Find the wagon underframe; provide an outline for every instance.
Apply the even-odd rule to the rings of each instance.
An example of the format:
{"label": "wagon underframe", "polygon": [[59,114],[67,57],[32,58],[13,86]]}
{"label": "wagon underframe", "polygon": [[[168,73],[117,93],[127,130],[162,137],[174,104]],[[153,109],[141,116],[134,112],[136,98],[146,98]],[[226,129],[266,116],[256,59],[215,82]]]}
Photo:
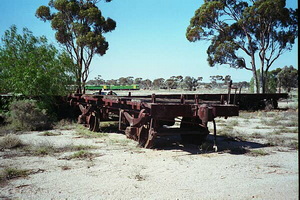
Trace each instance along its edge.
{"label": "wagon underframe", "polygon": [[[207,126],[208,122],[212,122],[214,127],[214,135],[216,138],[216,130],[215,117],[225,117],[238,116],[239,110],[237,105],[227,103],[223,97],[218,101],[204,101],[197,95],[181,95],[179,96],[161,95],[156,96],[154,93],[150,96],[121,96],[99,95],[90,95],[73,94],[69,98],[71,104],[80,106],[81,114],[78,118],[78,122],[86,125],[92,131],[100,131],[100,121],[109,121],[112,114],[118,116],[119,124],[119,130],[123,130],[128,138],[138,141],[139,145],[146,148],[152,148],[157,137],[168,135],[180,134],[183,141],[191,143],[201,144],[209,133]],[[174,126],[175,123],[180,125]],[[216,143],[213,147],[216,148]]]}

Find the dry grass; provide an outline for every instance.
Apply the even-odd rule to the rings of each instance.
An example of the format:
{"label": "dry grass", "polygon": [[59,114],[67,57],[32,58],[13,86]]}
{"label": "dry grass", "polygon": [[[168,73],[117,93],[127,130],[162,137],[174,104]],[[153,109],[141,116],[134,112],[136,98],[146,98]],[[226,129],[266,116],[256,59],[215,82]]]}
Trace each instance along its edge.
{"label": "dry grass", "polygon": [[247,119],[251,119],[253,115],[253,112],[244,111],[240,111],[239,114],[239,118]]}
{"label": "dry grass", "polygon": [[280,137],[267,137],[269,138],[265,138],[267,139],[267,143],[266,144],[270,146],[276,146],[289,147],[289,148],[297,150],[298,148],[298,140],[296,140],[293,138],[288,138],[284,137],[286,138]]}
{"label": "dry grass", "polygon": [[275,127],[281,125],[277,122],[280,122],[278,120],[274,118],[272,119],[268,119],[262,118],[261,120],[261,124],[268,126]]}
{"label": "dry grass", "polygon": [[239,124],[238,120],[231,120],[228,122],[228,126],[238,126]]}
{"label": "dry grass", "polygon": [[58,136],[62,134],[59,132],[53,132],[48,131],[38,134],[41,136]]}
{"label": "dry grass", "polygon": [[289,110],[288,111],[282,112],[269,112],[271,113],[265,112],[260,112],[264,114],[261,115],[261,123],[268,126],[275,126],[294,127],[298,127],[298,113],[297,111]]}
{"label": "dry grass", "polygon": [[70,170],[72,168],[70,166],[64,165],[62,166],[60,166],[62,170]]}
{"label": "dry grass", "polygon": [[52,144],[49,142],[45,141],[38,144],[32,145],[33,144],[24,146],[25,147],[20,149],[23,150],[24,150],[29,157],[30,155],[37,156],[52,156],[56,154],[64,153],[65,152],[79,151],[86,150],[95,149],[98,147],[91,145],[66,145],[62,147],[56,147]]}
{"label": "dry grass", "polygon": [[255,129],[270,129],[270,127],[268,126],[255,126]]}
{"label": "dry grass", "polygon": [[253,132],[251,135],[252,138],[256,138],[257,139],[266,137],[264,135],[258,132]]}
{"label": "dry grass", "polygon": [[76,123],[73,122],[73,121],[65,119],[61,120],[55,124],[54,129],[66,130],[70,130],[75,128],[76,127]]}
{"label": "dry grass", "polygon": [[30,174],[30,170],[19,169],[10,167],[6,167],[6,168],[0,170],[0,183],[2,183],[8,180],[21,177],[26,177]]}
{"label": "dry grass", "polygon": [[68,146],[63,148],[64,150],[71,151],[77,151],[84,150],[95,149],[98,147],[91,145],[70,145]]}
{"label": "dry grass", "polygon": [[17,135],[13,134],[9,134],[7,135],[2,138],[1,137],[0,144],[0,149],[10,149],[24,146],[24,143],[22,141]]}
{"label": "dry grass", "polygon": [[128,146],[128,144],[132,141],[130,140],[125,138],[123,139],[111,139],[111,138],[106,142],[110,145],[115,145],[124,146]]}
{"label": "dry grass", "polygon": [[43,156],[52,155],[57,152],[56,148],[51,144],[48,142],[43,142],[37,145],[30,145],[25,148],[25,151],[28,153],[26,154],[37,156]]}
{"label": "dry grass", "polygon": [[108,134],[107,133],[95,132],[90,131],[85,127],[81,125],[77,125],[75,131],[76,129],[76,134],[85,138],[102,138],[108,136]]}
{"label": "dry grass", "polygon": [[257,157],[258,156],[264,156],[269,155],[269,153],[261,149],[252,149],[252,151],[251,149],[249,153],[248,151],[248,155]]}
{"label": "dry grass", "polygon": [[69,156],[68,156],[64,158],[68,160],[75,159],[88,159],[92,160],[93,158],[101,156],[101,154],[92,153],[85,150],[81,150],[77,152],[76,152]]}

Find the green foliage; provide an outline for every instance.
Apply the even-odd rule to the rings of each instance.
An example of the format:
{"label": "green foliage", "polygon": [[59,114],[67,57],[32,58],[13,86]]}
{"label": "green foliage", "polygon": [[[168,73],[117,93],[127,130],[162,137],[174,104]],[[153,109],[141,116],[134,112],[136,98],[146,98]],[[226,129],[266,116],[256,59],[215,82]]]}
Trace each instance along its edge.
{"label": "green foliage", "polygon": [[153,88],[155,89],[159,89],[164,87],[164,85],[165,79],[163,78],[156,78],[158,79],[154,79],[153,82]]}
{"label": "green foliage", "polygon": [[[260,83],[262,92],[265,92],[265,82],[268,78],[267,72],[274,62],[279,57],[287,50],[291,50],[296,38],[298,37],[298,9],[295,10],[286,8],[285,0],[234,1],[230,0],[223,0],[215,1],[205,0],[203,5],[196,11],[194,17],[190,20],[190,24],[187,29],[186,36],[189,41],[194,42],[200,40],[207,40],[211,41],[211,45],[207,48],[208,62],[210,66],[220,65],[224,64],[234,68],[246,69],[252,71],[254,82],[256,86],[256,90],[259,90],[258,83],[259,76],[255,73],[257,69],[256,62],[256,58],[259,58],[261,72]],[[249,67],[246,61],[247,57],[251,61]]]}
{"label": "green foliage", "polygon": [[[105,19],[101,12],[95,4],[98,1],[82,0],[50,0],[49,6],[40,6],[36,12],[36,17],[37,17],[44,21],[50,21],[52,29],[56,30],[56,37],[57,41],[65,46],[67,51],[77,65],[76,74],[76,80],[80,92],[82,86],[84,86],[89,74],[89,67],[92,59],[95,54],[104,55],[108,49],[108,43],[103,35],[103,34],[114,30],[116,26],[116,22],[109,18]],[[56,10],[56,13],[50,13],[51,9]],[[112,0],[106,0],[106,2],[110,2]]]}
{"label": "green foliage", "polygon": [[76,128],[76,134],[81,136],[85,138],[100,138],[108,136],[108,134],[107,133],[95,132],[90,131],[85,127],[81,125],[78,125]]}
{"label": "green foliage", "polygon": [[184,86],[190,91],[196,90],[196,89],[199,84],[198,81],[200,80],[193,78],[195,77],[186,76],[183,81]]}
{"label": "green foliage", "polygon": [[175,79],[174,78],[170,78],[165,81],[166,85],[168,88],[169,89],[175,89],[179,86],[178,85]]}
{"label": "green foliage", "polygon": [[38,106],[37,101],[33,100],[18,100],[20,101],[15,101],[11,103],[9,107],[10,113],[8,120],[11,124],[12,127],[17,130],[41,130],[50,129],[52,126],[52,120],[48,117],[46,109],[42,109]]}
{"label": "green foliage", "polygon": [[296,69],[292,66],[289,67],[285,66],[278,74],[278,78],[279,86],[288,91],[289,92],[292,87],[298,87],[298,70]]}
{"label": "green foliage", "polygon": [[[287,91],[289,92],[292,87],[298,87],[298,70],[296,69],[292,66],[288,67],[286,66],[283,68],[278,68],[267,73],[266,77],[265,88],[265,92],[268,93],[276,93],[277,89],[277,87],[281,87]],[[254,93],[254,80],[253,77],[250,81],[250,91]],[[255,71],[259,77],[260,75],[260,70]]]}
{"label": "green foliage", "polygon": [[16,26],[12,26],[9,30],[7,30],[2,38],[2,42],[0,48],[0,93],[6,93],[10,92],[16,94],[22,94],[28,96],[64,95],[67,93],[67,85],[71,83],[74,65],[69,57],[66,53],[61,53],[52,45],[48,44],[47,40],[44,36],[40,37],[34,36],[28,29],[24,28],[22,34],[18,34]]}
{"label": "green foliage", "polygon": [[[215,76],[210,76],[211,84],[212,87],[219,87],[219,88],[223,85],[228,85],[229,81],[230,83],[231,77],[230,75],[226,75],[224,78],[222,75],[213,75]],[[222,83],[223,82],[225,83]]]}
{"label": "green foliage", "polygon": [[[274,73],[272,71],[268,73],[267,78],[265,84],[265,93],[276,93],[277,88],[277,84],[276,79],[277,79]],[[254,93],[255,89],[254,78],[252,77],[250,81],[250,92]],[[261,75],[260,70],[258,70],[257,69],[256,73],[259,77]],[[259,85],[260,84],[260,80],[258,80]]]}

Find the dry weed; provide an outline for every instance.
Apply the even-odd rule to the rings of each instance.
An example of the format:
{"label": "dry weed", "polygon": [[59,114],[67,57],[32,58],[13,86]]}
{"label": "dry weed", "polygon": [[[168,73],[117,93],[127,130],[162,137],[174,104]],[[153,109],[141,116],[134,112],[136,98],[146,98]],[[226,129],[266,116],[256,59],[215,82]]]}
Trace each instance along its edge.
{"label": "dry weed", "polygon": [[22,141],[17,135],[13,134],[9,134],[7,135],[2,138],[1,137],[0,144],[0,149],[8,149],[20,147],[25,145],[24,144]]}

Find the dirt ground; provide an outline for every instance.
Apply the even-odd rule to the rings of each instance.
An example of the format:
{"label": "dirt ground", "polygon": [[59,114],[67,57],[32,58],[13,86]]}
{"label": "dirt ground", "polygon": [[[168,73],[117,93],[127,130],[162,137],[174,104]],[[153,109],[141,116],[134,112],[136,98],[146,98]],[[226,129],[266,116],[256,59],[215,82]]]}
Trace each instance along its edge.
{"label": "dirt ground", "polygon": [[288,110],[283,109],[267,112],[262,111],[254,112],[241,112],[239,117],[224,119],[217,119],[218,138],[217,136],[218,153],[212,150],[213,135],[209,135],[206,142],[199,146],[181,143],[180,138],[176,136],[158,139],[154,149],[147,149],[139,148],[136,142],[128,139],[124,134],[114,132],[92,135],[78,125],[74,124],[63,125],[51,131],[18,133],[17,137],[26,145],[18,148],[2,148],[0,152],[0,169],[4,170],[9,168],[26,170],[27,174],[20,177],[11,177],[1,182],[0,199],[133,199],[170,200],[179,199],[183,200],[214,199],[299,199],[298,138],[298,110]]}

